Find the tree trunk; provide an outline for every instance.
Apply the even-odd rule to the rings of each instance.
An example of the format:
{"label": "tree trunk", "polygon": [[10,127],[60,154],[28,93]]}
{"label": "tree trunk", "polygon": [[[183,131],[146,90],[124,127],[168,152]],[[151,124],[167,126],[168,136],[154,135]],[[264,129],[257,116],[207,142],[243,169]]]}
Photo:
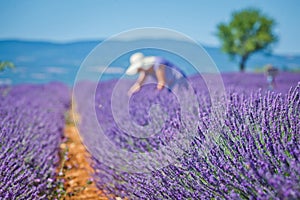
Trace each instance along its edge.
{"label": "tree trunk", "polygon": [[248,58],[248,54],[244,55],[243,55],[239,64],[240,70],[242,72],[244,72],[245,68],[245,65]]}

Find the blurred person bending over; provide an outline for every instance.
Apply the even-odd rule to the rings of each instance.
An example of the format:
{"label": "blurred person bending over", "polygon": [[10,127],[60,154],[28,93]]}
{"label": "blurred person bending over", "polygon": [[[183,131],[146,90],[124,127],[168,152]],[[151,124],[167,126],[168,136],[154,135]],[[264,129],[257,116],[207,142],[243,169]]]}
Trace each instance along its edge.
{"label": "blurred person bending over", "polygon": [[139,77],[132,87],[128,90],[128,95],[131,95],[136,92],[140,90],[146,79],[149,76],[153,78],[157,81],[157,89],[162,90],[165,86],[170,92],[177,83],[179,86],[183,86],[187,89],[188,85],[185,74],[176,66],[167,60],[161,57],[153,56],[145,56],[141,53],[138,52],[133,54],[130,58],[130,65],[126,71],[126,75],[134,75],[138,73]]}

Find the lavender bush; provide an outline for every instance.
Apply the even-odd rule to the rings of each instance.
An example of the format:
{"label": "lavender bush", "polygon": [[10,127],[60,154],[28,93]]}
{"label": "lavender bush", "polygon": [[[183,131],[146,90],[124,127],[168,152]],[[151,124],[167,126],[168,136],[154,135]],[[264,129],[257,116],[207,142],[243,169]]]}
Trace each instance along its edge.
{"label": "lavender bush", "polygon": [[[106,136],[114,145],[133,153],[144,153],[158,150],[163,146],[168,146],[170,142],[177,135],[191,135],[189,149],[183,149],[184,153],[177,157],[173,157],[177,161],[149,173],[133,173],[116,169],[105,161],[97,159],[92,147],[91,152],[94,157],[95,178],[97,185],[108,193],[132,199],[273,199],[300,199],[300,135],[300,97],[300,91],[299,74],[291,74],[285,73],[277,77],[277,88],[273,91],[268,91],[264,75],[248,74],[227,74],[223,75],[227,97],[222,96],[213,109],[209,93],[203,80],[200,76],[191,77],[189,80],[195,91],[199,108],[198,112],[191,110],[187,112],[181,112],[181,106],[176,96],[166,90],[155,92],[155,85],[148,85],[132,96],[127,105],[125,95],[132,82],[122,79],[119,93],[113,93],[116,81],[103,82],[98,85],[95,97],[91,102],[86,99],[91,83],[82,83],[78,85],[82,92],[75,97],[78,104],[78,109],[81,116],[80,130],[86,144],[97,146],[97,135],[90,134],[94,124],[90,123],[92,117],[91,112],[96,112],[98,121]],[[116,118],[123,119],[123,127],[130,123],[123,113],[123,106],[128,106],[131,120],[142,126],[150,124],[155,116],[149,115],[149,107],[154,104],[159,104],[168,116],[161,119],[164,123],[159,132],[146,138],[135,137],[129,132],[124,131],[116,122]],[[182,114],[186,115],[190,122],[196,122],[196,128],[182,122]],[[119,103],[112,105],[112,98],[119,99]],[[110,148],[102,149],[105,153],[109,154]],[[90,103],[95,103],[95,107],[90,109]],[[121,111],[113,114],[113,109],[118,109]],[[187,103],[190,97],[186,96]]]}
{"label": "lavender bush", "polygon": [[10,87],[1,86],[0,91],[0,167],[1,174],[0,177],[0,199],[47,199],[52,192],[52,187],[59,159],[59,146],[63,137],[64,115],[69,106],[69,89],[64,85],[57,83],[53,83],[45,85],[22,85]]}

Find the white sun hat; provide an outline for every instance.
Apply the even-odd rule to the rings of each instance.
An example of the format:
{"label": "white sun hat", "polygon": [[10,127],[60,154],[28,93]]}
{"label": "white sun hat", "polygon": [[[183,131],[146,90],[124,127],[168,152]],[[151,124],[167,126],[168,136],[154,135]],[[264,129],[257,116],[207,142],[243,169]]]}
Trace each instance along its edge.
{"label": "white sun hat", "polygon": [[156,60],[154,56],[145,57],[142,53],[138,52],[131,55],[130,60],[130,65],[126,71],[126,74],[129,75],[135,75],[138,71],[139,68],[145,69],[146,70],[150,68],[155,62],[155,60]]}

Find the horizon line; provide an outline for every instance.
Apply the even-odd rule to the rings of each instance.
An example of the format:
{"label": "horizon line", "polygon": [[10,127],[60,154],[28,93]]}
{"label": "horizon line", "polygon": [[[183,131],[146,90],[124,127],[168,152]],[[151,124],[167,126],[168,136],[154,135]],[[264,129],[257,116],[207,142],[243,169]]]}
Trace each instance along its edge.
{"label": "horizon line", "polygon": [[[98,42],[100,43],[108,39],[109,39],[109,37],[107,38],[94,38],[90,39],[86,38],[78,39],[62,40],[48,39],[44,39],[36,38],[38,39],[28,38],[0,38],[0,42],[29,42],[27,43],[34,42],[46,43],[62,45],[66,44],[70,44],[88,42]],[[112,41],[126,42],[130,41],[149,40],[172,40],[183,41],[187,42],[186,40],[178,39],[174,38],[160,37],[158,38],[131,38],[133,39],[126,38],[111,40]],[[272,52],[271,54],[275,55],[284,56],[300,56],[300,52],[285,52],[282,51],[278,52]],[[200,45],[204,47],[221,48],[221,46],[212,44],[207,44],[203,43],[198,40],[194,41],[200,44]]]}

